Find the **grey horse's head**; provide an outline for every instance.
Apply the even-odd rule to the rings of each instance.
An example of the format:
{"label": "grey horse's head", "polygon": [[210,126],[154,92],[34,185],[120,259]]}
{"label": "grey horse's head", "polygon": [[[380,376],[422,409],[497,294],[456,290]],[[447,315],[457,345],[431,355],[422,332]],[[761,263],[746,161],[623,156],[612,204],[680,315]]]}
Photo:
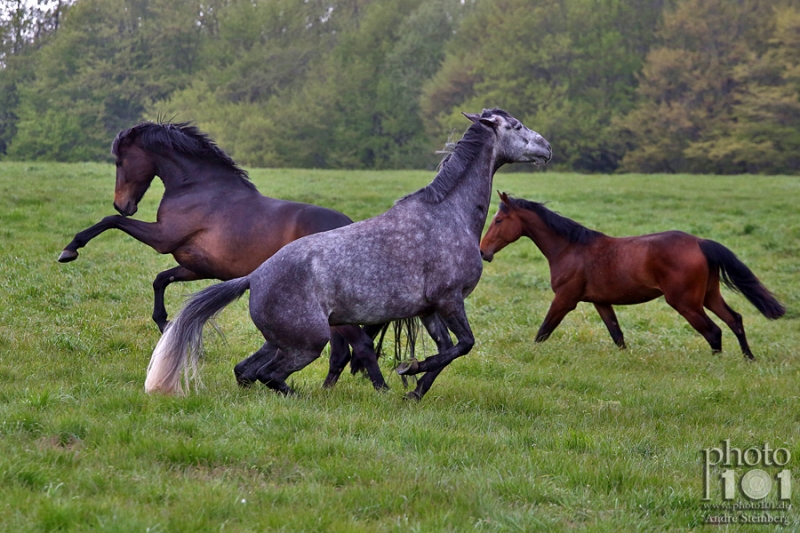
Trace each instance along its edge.
{"label": "grey horse's head", "polygon": [[552,159],[552,151],[549,142],[538,133],[526,127],[518,120],[503,110],[495,108],[486,110],[479,114],[462,113],[471,121],[492,129],[497,134],[497,141],[495,145],[497,160],[505,163],[522,162],[531,162],[537,165],[543,165]]}

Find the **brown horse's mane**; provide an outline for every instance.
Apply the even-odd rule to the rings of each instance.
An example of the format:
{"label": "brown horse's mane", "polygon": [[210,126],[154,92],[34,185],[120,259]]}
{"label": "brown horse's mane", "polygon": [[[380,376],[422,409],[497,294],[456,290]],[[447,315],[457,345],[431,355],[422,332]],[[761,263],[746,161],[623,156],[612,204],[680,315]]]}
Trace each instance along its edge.
{"label": "brown horse's mane", "polygon": [[[578,244],[589,244],[605,234],[600,232],[586,227],[545,207],[543,203],[535,202],[523,199],[515,198],[508,196],[508,200],[512,207],[531,211],[540,217],[547,227],[562,237],[566,238],[569,243]],[[504,212],[508,212],[508,206],[501,201],[500,210]]]}
{"label": "brown horse's mane", "polygon": [[145,121],[133,127],[122,131],[115,138],[112,147],[112,155],[119,156],[118,151],[121,143],[128,138],[134,136],[139,139],[143,149],[148,150],[167,149],[193,157],[218,163],[249,183],[248,173],[243,169],[229,156],[205,133],[189,122],[174,123]]}

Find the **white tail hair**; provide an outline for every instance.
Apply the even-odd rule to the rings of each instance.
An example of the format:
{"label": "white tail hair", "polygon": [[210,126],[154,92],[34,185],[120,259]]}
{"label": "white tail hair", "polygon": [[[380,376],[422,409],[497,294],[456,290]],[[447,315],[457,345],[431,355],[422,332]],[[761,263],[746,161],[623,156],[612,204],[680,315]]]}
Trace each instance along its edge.
{"label": "white tail hair", "polygon": [[[147,368],[147,376],[145,382],[145,393],[160,393],[168,395],[184,395],[185,391],[181,384],[181,376],[186,360],[185,356],[180,358],[176,361],[169,355],[180,347],[174,345],[176,337],[171,323],[166,329],[155,348]],[[189,371],[184,375],[188,391]],[[192,365],[191,373],[196,376],[196,365]]]}
{"label": "white tail hair", "polygon": [[[182,394],[189,391],[189,383],[191,379],[199,384],[198,363],[203,351],[202,338],[204,324],[225,307],[240,297],[249,287],[249,279],[244,277],[217,284],[207,288],[191,297],[174,321],[169,324],[156,346],[147,369],[147,376],[145,382],[145,393]],[[185,376],[185,391],[181,384],[181,373]]]}

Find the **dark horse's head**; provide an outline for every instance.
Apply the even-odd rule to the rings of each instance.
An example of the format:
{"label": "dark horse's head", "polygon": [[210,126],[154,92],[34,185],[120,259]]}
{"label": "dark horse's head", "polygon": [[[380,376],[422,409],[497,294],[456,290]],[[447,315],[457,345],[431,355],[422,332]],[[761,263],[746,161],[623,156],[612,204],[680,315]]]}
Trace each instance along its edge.
{"label": "dark horse's head", "polygon": [[156,175],[164,176],[159,173],[159,161],[163,158],[180,154],[204,161],[212,161],[245,179],[248,175],[204,133],[189,123],[158,123],[146,121],[119,133],[112,144],[112,155],[115,159],[116,169],[116,180],[114,206],[117,211],[124,216],[130,216],[136,213],[139,203]]}
{"label": "dark horse's head", "polygon": [[138,209],[138,204],[149,187],[156,174],[156,165],[149,153],[142,147],[140,138],[143,129],[151,123],[143,123],[119,132],[112,145],[112,155],[115,159],[116,171],[116,181],[113,207],[124,216],[132,216]]}

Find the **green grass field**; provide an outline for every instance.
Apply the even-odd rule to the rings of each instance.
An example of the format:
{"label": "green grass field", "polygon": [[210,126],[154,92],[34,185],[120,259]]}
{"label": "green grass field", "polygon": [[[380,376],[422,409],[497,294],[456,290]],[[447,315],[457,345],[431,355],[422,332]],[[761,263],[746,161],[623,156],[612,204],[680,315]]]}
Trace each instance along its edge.
{"label": "green grass field", "polygon": [[[789,309],[785,318],[768,322],[745,299],[724,289],[724,297],[743,317],[756,362],[744,362],[732,333],[723,325],[723,354],[712,355],[706,342],[662,300],[616,311],[630,348],[618,351],[589,303],[571,313],[545,344],[531,342],[551,300],[547,263],[530,241],[516,243],[497,255],[466,305],[477,342],[472,352],[447,368],[421,403],[408,402],[390,361],[380,362],[393,390],[379,395],[364,378],[345,375],[334,390],[320,389],[328,362],[325,356],[291,378],[299,396],[283,399],[261,387],[238,390],[231,367],[262,344],[247,314],[246,298],[228,308],[217,321],[226,339],[206,330],[207,354],[202,370],[205,388],[184,398],[147,397],[143,391],[145,369],[159,334],[151,319],[153,277],[174,263],[120,232],[110,231],[90,243],[73,264],[58,264],[55,258],[76,232],[112,213],[113,165],[1,163],[0,180],[0,531],[131,531],[145,532],[252,531],[658,531],[699,529],[711,511],[704,509],[701,451],[727,440],[741,450],[765,444],[791,452],[789,467],[800,472],[800,178],[741,176],[581,176],[546,172],[496,175],[495,188],[532,200],[546,200],[554,210],[613,236],[677,229],[718,240],[736,252]],[[428,183],[434,173],[252,170],[252,179],[264,194],[329,206],[360,220],[383,212],[400,196]],[[209,284],[198,282],[168,287],[167,309],[174,316],[185,296]],[[152,221],[162,188],[157,181],[142,202],[138,218]],[[798,530],[800,517],[792,510],[769,512],[788,521],[788,527],[750,526],[757,532]],[[712,503],[721,503],[721,469],[712,469]],[[433,343],[427,339],[417,350],[432,355]],[[765,501],[777,505],[775,488]],[[734,468],[737,481],[749,468]],[[775,479],[776,467],[761,467]],[[734,502],[747,502],[737,489]]]}

